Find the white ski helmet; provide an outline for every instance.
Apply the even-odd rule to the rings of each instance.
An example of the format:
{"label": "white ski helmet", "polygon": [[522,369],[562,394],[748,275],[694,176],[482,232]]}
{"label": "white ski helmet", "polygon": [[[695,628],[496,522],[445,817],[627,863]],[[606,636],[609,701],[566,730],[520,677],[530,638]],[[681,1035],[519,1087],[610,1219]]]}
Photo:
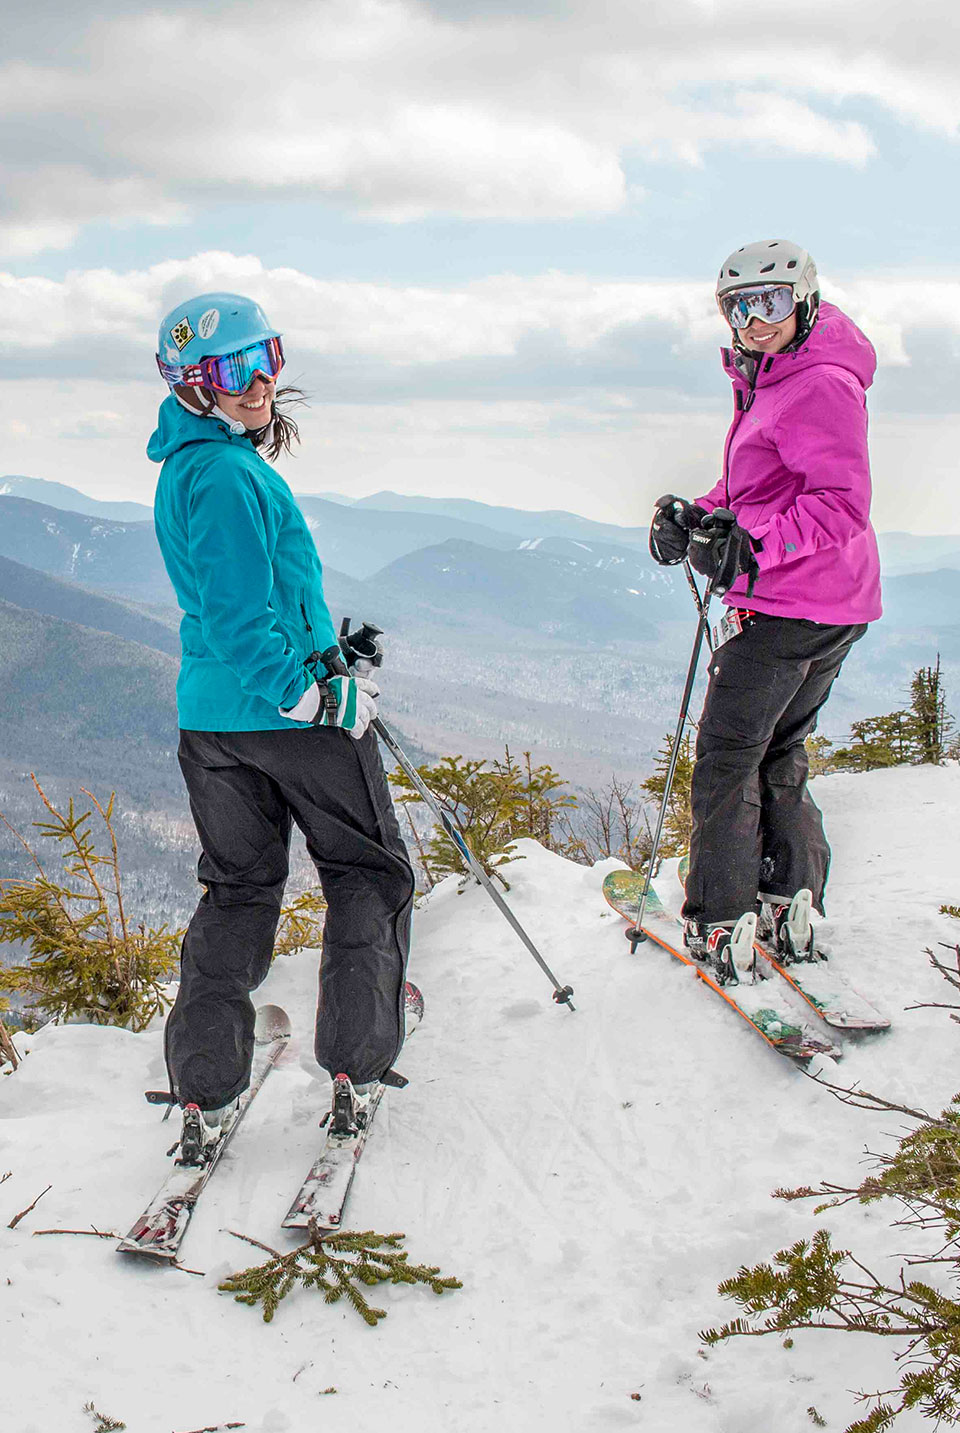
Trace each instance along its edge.
{"label": "white ski helmet", "polygon": [[722,264],[717,283],[716,295],[718,303],[723,296],[735,290],[769,284],[787,284],[792,288],[797,309],[797,336],[792,346],[802,343],[809,333],[816,319],[819,306],[820,286],[815,263],[808,251],[789,240],[758,241],[744,246],[729,255]]}

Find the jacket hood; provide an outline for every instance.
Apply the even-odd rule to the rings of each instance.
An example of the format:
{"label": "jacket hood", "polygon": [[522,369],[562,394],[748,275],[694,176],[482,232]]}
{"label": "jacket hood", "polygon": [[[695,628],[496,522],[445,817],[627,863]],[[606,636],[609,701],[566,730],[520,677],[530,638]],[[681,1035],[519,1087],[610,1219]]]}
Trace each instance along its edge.
{"label": "jacket hood", "polygon": [[[849,317],[831,303],[821,303],[817,321],[803,345],[796,351],[759,358],[754,388],[764,387],[821,366],[841,367],[851,373],[865,390],[872,384],[877,365],[876,354],[872,344]],[[724,367],[736,386],[750,387],[749,367],[743,366],[743,358],[732,348],[722,348],[721,353]]]}
{"label": "jacket hood", "polygon": [[180,404],[174,395],[170,394],[161,404],[158,415],[158,426],[150,438],[146,449],[148,458],[157,463],[161,463],[172,454],[187,444],[208,441],[229,443],[232,439],[225,426],[220,420],[191,414]]}

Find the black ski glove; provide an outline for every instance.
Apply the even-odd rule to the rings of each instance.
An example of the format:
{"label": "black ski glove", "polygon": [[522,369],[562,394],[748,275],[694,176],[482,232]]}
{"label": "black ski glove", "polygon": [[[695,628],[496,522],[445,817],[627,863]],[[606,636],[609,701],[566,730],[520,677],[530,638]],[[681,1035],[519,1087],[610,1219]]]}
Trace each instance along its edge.
{"label": "black ski glove", "polygon": [[661,565],[678,565],[687,555],[691,531],[699,526],[706,514],[703,508],[668,493],[657,501],[650,529],[649,548],[654,560]]}
{"label": "black ski glove", "polygon": [[747,574],[749,579],[746,596],[751,597],[759,570],[755,555],[756,551],[762,550],[762,544],[738,524],[735,516],[729,509],[718,508],[704,517],[699,527],[690,535],[689,556],[691,567],[710,580],[710,590],[716,595],[724,595],[741,575]]}

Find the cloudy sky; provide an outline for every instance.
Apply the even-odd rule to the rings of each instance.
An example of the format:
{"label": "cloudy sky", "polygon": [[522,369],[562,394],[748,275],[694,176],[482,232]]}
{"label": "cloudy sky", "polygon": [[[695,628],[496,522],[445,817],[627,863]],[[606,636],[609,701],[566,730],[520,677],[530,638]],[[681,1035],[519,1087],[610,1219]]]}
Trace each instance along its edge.
{"label": "cloudy sky", "polygon": [[151,499],[156,474],[142,453],[163,390],[152,360],[159,315],[190,293],[226,288],[256,296],[285,335],[289,375],[311,392],[301,457],[284,468],[297,491],[445,493],[528,507],[564,507],[613,521],[644,522],[652,498],[667,488],[694,495],[713,483],[731,400],[716,354],[723,334],[712,299],[715,273],[726,252],[755,238],[793,237],[816,256],[827,296],[847,308],[875,342],[882,366],[870,399],[878,526],[923,532],[960,526],[954,514],[960,427],[960,271],[957,187],[960,45],[954,0],[808,0],[788,8],[760,0],[239,0],[168,0],[156,9],[127,0],[32,0],[6,16],[0,74],[0,471],[69,482],[97,496]]}

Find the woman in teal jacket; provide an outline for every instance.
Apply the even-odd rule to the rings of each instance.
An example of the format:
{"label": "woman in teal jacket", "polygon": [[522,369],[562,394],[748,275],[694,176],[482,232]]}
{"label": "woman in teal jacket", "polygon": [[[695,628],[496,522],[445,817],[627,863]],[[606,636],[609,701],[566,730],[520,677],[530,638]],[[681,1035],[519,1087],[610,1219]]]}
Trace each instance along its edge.
{"label": "woman in teal jacket", "polygon": [[276,381],[283,364],[282,342],[257,304],[238,295],[213,292],[178,305],[161,323],[157,363],[171,390],[146,451],[161,467],[154,512],[158,542],[181,608],[182,663],[177,686],[181,765],[202,847],[197,876],[206,889],[182,942],[180,990],[166,1027],[166,1052],[172,1088],[185,1110],[180,1158],[200,1162],[227,1125],[248,1082],[253,1050],[254,1011],[250,996],[269,970],[288,866],[292,822],[302,830],[328,902],[316,1026],[316,1058],[331,1074],[345,1072],[357,1090],[357,1101],[390,1068],[402,1045],[402,1001],[414,880],[398,828],[370,721],[376,714],[377,687],[362,674],[328,677],[319,656],[337,645],[313,538],[287,484],[261,455],[276,458],[297,436],[296,426],[276,402]]}

